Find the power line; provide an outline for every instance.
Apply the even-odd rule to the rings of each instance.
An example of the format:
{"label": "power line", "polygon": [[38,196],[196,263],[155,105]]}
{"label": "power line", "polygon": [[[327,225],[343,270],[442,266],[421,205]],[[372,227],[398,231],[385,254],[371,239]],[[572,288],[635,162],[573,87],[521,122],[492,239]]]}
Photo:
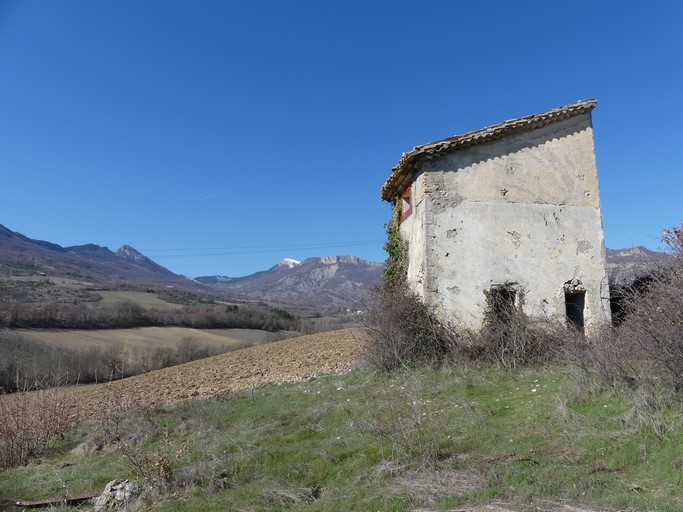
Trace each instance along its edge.
{"label": "power line", "polygon": [[191,248],[149,249],[140,249],[146,252],[188,251],[221,250],[231,250],[254,249],[258,250],[262,249],[299,248],[338,247],[350,245],[366,245],[384,243],[384,241],[369,241],[364,241],[331,242],[319,243],[284,244],[270,245],[254,245],[242,246]]}
{"label": "power line", "polygon": [[234,255],[270,253],[288,251],[286,252],[307,251],[321,249],[364,246],[384,244],[384,241],[367,241],[363,242],[328,243],[324,244],[292,245],[264,246],[241,246],[217,248],[189,248],[167,249],[152,249],[142,250],[143,253],[156,252],[200,251],[221,251],[208,253],[196,252],[188,254],[176,254],[158,255],[154,256],[155,259],[172,258],[179,258],[202,257]]}

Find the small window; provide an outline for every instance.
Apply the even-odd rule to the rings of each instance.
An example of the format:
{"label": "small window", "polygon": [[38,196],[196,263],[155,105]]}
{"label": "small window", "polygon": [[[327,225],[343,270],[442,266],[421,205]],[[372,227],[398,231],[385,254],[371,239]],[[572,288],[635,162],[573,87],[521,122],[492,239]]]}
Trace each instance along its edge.
{"label": "small window", "polygon": [[566,315],[568,324],[583,333],[584,331],[584,319],[585,297],[585,292],[565,292]]}
{"label": "small window", "polygon": [[495,286],[488,291],[487,298],[488,320],[498,325],[507,325],[512,321],[516,305],[516,291],[510,287],[506,286]]}
{"label": "small window", "polygon": [[401,214],[400,221],[402,222],[409,217],[412,213],[412,186],[409,186],[403,193],[401,197]]}

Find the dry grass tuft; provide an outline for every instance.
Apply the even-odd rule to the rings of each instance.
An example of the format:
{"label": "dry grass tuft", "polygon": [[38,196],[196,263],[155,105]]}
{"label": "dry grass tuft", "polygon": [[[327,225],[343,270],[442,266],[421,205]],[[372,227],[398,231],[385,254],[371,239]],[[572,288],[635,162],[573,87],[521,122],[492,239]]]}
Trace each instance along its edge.
{"label": "dry grass tuft", "polygon": [[319,496],[321,488],[291,485],[291,486],[267,489],[262,492],[263,496],[270,502],[282,508],[290,508],[314,502]]}
{"label": "dry grass tuft", "polygon": [[429,503],[433,503],[437,497],[450,496],[461,496],[476,490],[482,486],[482,480],[478,476],[449,469],[433,469],[422,468],[416,471],[407,471],[394,478],[395,489],[400,492],[405,492],[424,500]]}

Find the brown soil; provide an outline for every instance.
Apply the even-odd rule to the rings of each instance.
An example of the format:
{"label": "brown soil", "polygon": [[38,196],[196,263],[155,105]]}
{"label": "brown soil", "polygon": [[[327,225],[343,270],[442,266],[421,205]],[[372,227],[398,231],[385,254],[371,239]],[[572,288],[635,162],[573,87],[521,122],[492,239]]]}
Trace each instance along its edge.
{"label": "brown soil", "polygon": [[303,381],[324,373],[344,373],[355,367],[360,361],[366,334],[363,329],[346,329],[300,337],[248,348],[105,384],[69,387],[64,389],[67,406],[79,411],[81,418],[96,418],[107,407],[106,403],[115,397],[119,405],[149,407],[158,407],[193,399],[220,397],[234,392],[272,384]]}

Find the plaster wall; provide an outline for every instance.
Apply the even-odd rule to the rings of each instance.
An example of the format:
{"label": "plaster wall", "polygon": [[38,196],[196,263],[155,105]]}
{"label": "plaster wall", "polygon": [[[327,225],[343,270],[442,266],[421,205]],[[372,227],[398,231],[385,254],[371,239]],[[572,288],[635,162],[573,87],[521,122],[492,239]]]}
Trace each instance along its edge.
{"label": "plaster wall", "polygon": [[409,280],[417,293],[445,319],[473,327],[481,325],[485,307],[485,292],[497,285],[511,283],[518,290],[524,312],[533,317],[565,317],[565,283],[585,291],[584,320],[587,329],[610,322],[610,318],[603,235],[592,129],[590,116],[585,114],[529,132],[443,155],[424,165],[413,185],[414,214],[402,223],[401,232],[410,245]]}
{"label": "plaster wall", "polygon": [[402,239],[408,241],[408,256],[409,264],[407,278],[412,287],[414,292],[423,297],[425,294],[426,264],[427,247],[425,226],[427,222],[427,210],[425,201],[429,198],[424,192],[424,185],[427,179],[426,175],[422,173],[411,186],[412,190],[412,203],[413,213],[401,223],[400,230]]}

